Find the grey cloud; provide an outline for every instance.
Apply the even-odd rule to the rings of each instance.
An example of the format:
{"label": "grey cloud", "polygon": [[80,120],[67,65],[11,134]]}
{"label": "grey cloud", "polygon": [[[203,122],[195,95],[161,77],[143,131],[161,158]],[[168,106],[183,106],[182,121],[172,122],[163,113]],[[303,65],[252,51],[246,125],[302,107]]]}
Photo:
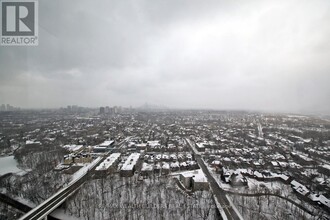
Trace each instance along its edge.
{"label": "grey cloud", "polygon": [[311,111],[330,112],[329,64],[330,48],[330,5],[328,1],[267,1],[164,1],[82,1],[39,1],[39,47],[0,47],[0,102],[27,107],[55,107],[73,104],[88,106],[111,105],[129,105],[138,106],[146,102],[166,105],[170,107],[191,108],[249,109],[283,111]]}

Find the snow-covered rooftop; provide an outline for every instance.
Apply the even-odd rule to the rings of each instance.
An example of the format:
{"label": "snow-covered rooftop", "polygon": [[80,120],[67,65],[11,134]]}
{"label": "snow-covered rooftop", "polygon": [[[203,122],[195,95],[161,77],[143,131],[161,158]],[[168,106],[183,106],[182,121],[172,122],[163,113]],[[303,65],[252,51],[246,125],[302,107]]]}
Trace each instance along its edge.
{"label": "snow-covered rooftop", "polygon": [[196,143],[197,147],[201,149],[206,147],[203,145],[207,143]]}
{"label": "snow-covered rooftop", "polygon": [[199,170],[187,171],[179,173],[185,177],[192,177],[195,182],[207,182],[207,178],[206,177],[201,169],[197,169]]}
{"label": "snow-covered rooftop", "polygon": [[118,160],[121,154],[119,153],[113,153],[108,157],[97,167],[96,166],[96,170],[106,170],[117,160]]}
{"label": "snow-covered rooftop", "polygon": [[180,162],[173,162],[175,163],[171,163],[170,166],[170,167],[175,168],[180,166],[179,163]]}
{"label": "snow-covered rooftop", "polygon": [[162,168],[165,169],[170,169],[170,167],[169,163],[164,162]]}
{"label": "snow-covered rooftop", "polygon": [[113,143],[115,142],[112,140],[108,140],[106,141],[105,141],[98,146],[101,147],[108,147]]}
{"label": "snow-covered rooftop", "polygon": [[143,163],[141,171],[152,171],[153,170],[153,166],[152,165],[147,163]]}
{"label": "snow-covered rooftop", "polygon": [[154,140],[156,141],[147,141],[147,143],[149,146],[153,146],[160,145],[160,141],[158,140]]}
{"label": "snow-covered rooftop", "polygon": [[330,165],[326,164],[320,166],[325,169],[330,170]]}
{"label": "snow-covered rooftop", "polygon": [[42,143],[38,141],[28,140],[26,141],[26,145],[33,144],[40,144]]}
{"label": "snow-covered rooftop", "polygon": [[84,145],[78,145],[73,144],[69,145],[65,145],[62,147],[70,151],[76,151],[80,150],[83,146]]}
{"label": "snow-covered rooftop", "polygon": [[305,186],[298,182],[294,180],[292,181],[291,182],[292,188],[297,192],[302,195],[306,195],[310,192],[309,191]]}
{"label": "snow-covered rooftop", "polygon": [[312,201],[319,202],[324,205],[328,207],[329,209],[330,207],[330,200],[323,195],[313,194],[312,194],[309,196]]}
{"label": "snow-covered rooftop", "polygon": [[140,153],[132,153],[127,159],[123,165],[121,169],[122,170],[133,170],[133,168],[138,160],[140,156]]}

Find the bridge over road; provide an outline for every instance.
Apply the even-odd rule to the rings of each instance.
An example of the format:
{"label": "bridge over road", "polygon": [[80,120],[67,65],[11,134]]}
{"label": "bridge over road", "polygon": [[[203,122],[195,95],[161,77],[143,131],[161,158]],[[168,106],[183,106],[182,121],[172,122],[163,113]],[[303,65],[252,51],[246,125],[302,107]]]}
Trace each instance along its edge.
{"label": "bridge over road", "polygon": [[[91,175],[97,166],[104,160],[113,152],[109,151],[108,153],[100,157],[93,161],[87,169],[81,168],[84,170],[79,170],[78,176],[64,188],[59,191],[55,194],[33,209],[21,217],[20,220],[32,220],[47,219],[48,215],[61,205],[61,204],[83,185],[83,184]],[[119,149],[125,144],[129,141],[130,137],[127,137],[117,145]]]}
{"label": "bridge over road", "polygon": [[65,187],[49,198],[33,209],[21,217],[20,220],[32,220],[47,219],[49,214],[55,210],[57,208],[69,197],[77,190],[81,187],[83,183],[87,180],[95,167],[101,163],[106,156],[104,158],[100,157],[93,162],[90,167],[86,167],[88,168],[84,170],[81,171],[83,171],[80,176],[79,176]]}

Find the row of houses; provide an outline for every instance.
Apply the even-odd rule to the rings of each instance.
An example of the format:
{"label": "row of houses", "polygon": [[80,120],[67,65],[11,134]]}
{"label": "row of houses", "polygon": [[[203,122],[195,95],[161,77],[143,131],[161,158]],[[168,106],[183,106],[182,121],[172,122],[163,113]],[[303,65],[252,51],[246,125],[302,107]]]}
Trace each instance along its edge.
{"label": "row of houses", "polygon": [[160,162],[160,161],[169,162],[179,161],[181,162],[194,159],[193,158],[193,157],[190,153],[182,154],[183,153],[175,154],[153,154],[149,153],[144,156],[144,161],[149,163]]}
{"label": "row of houses", "polygon": [[295,152],[291,152],[290,154],[293,160],[297,162],[297,163],[302,165],[305,166],[313,166],[317,165],[317,162],[314,160],[302,154]]}
{"label": "row of houses", "polygon": [[149,141],[148,141],[145,143],[140,143],[136,140],[132,139],[131,140],[127,145],[126,150],[130,152],[146,151],[149,152],[181,152],[189,150],[189,148],[185,145],[178,145],[170,143],[171,144],[161,144],[159,140]]}
{"label": "row of houses", "polygon": [[97,175],[106,175],[112,173],[113,173],[116,171],[118,163],[119,163],[121,154],[119,153],[112,153],[111,155],[106,158],[103,162],[96,167],[95,171]]}
{"label": "row of houses", "polygon": [[330,200],[323,195],[315,194],[310,191],[307,187],[300,183],[294,180],[290,182],[290,184],[295,193],[302,199],[308,202],[313,202],[313,203],[318,205],[325,209],[326,211],[330,212]]}
{"label": "row of houses", "polygon": [[124,160],[121,166],[118,164],[122,161],[120,159],[122,155],[121,153],[113,153],[103,161],[95,170],[97,175],[106,175],[115,172],[119,165],[120,169],[119,172],[121,177],[129,177],[133,176],[136,171],[141,169],[140,176],[146,177],[155,174],[161,174],[166,175],[171,172],[187,170],[191,170],[198,169],[199,167],[196,161],[191,160],[179,162],[180,161],[170,162],[160,161],[153,163],[147,163],[146,159],[143,163],[142,154],[138,153],[132,153]]}
{"label": "row of houses", "polygon": [[236,172],[231,170],[227,170],[223,168],[221,171],[221,178],[224,182],[229,184],[233,186],[248,186],[248,183],[246,177],[241,173],[243,172]]}
{"label": "row of houses", "polygon": [[259,181],[269,182],[276,181],[280,181],[286,184],[288,184],[292,181],[292,177],[282,174],[273,173],[269,171],[261,171],[261,172],[253,170],[246,169],[239,172],[244,176],[246,176],[255,179]]}
{"label": "row of houses", "polygon": [[141,153],[133,153],[129,155],[129,156],[126,160],[122,166],[120,170],[120,175],[123,177],[129,177],[133,176],[136,169],[136,166],[140,158]]}
{"label": "row of houses", "polygon": [[[256,170],[270,170],[276,172],[293,171],[291,172],[302,170],[303,168],[304,167],[297,163],[292,161],[290,162],[279,161],[275,160],[269,161],[263,161],[261,160],[257,161],[253,160],[249,160],[242,158],[237,158],[219,157],[221,158],[213,159],[209,159],[209,162],[210,166],[215,168],[218,170],[222,168],[223,167],[228,167],[233,168],[237,167],[248,168]],[[328,176],[330,176],[330,166],[328,165],[320,165],[322,166],[317,166],[319,173]]]}
{"label": "row of houses", "polygon": [[192,170],[197,169],[199,168],[198,164],[194,161],[190,161],[180,162],[176,161],[178,162],[170,162],[172,163],[166,162],[161,162],[154,164],[149,164],[144,162],[142,165],[141,172],[141,176],[149,176],[153,174],[161,174],[166,175],[170,173],[171,172],[169,171],[174,172],[181,170]]}
{"label": "row of houses", "polygon": [[[300,198],[308,202],[312,202],[324,208],[328,211],[330,211],[330,200],[325,197],[325,196],[312,193],[311,192],[307,187],[297,181],[292,179],[292,177],[282,174],[278,174],[267,171],[260,172],[246,169],[245,171],[244,169],[239,172],[244,176],[248,176],[247,177],[253,178],[259,181],[269,182],[276,181],[280,181],[284,183],[285,184],[290,184],[293,190],[297,195]],[[228,172],[224,172],[223,177],[225,182],[230,183],[231,183],[233,176],[234,171],[231,173],[227,171]]]}

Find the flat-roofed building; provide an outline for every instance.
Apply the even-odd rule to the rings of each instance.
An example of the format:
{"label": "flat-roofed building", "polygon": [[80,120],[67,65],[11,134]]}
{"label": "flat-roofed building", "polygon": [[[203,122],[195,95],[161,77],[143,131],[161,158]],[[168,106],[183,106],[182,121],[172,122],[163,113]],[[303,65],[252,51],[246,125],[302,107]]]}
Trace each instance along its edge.
{"label": "flat-roofed building", "polygon": [[102,143],[93,147],[93,152],[98,153],[103,153],[108,151],[112,149],[112,147],[114,144],[114,140],[109,140],[105,141]]}
{"label": "flat-roofed building", "polygon": [[205,143],[196,143],[197,150],[200,152],[204,152],[205,150]]}
{"label": "flat-roofed building", "polygon": [[112,153],[111,155],[104,160],[101,164],[97,166],[95,170],[97,174],[105,174],[112,173],[116,171],[116,166],[118,165],[120,158],[121,154],[119,153]]}
{"label": "flat-roofed building", "polygon": [[129,177],[134,175],[136,165],[140,157],[140,153],[132,153],[127,159],[124,163],[120,171],[120,175],[123,177]]}
{"label": "flat-roofed building", "polygon": [[77,152],[83,149],[83,145],[78,145],[73,144],[69,145],[65,145],[62,147],[70,151],[71,152]]}
{"label": "flat-roofed building", "polygon": [[180,181],[181,181],[185,188],[190,189],[194,191],[203,190],[208,190],[209,188],[209,184],[206,177],[201,169],[198,169],[198,170],[182,172],[179,177]]}

